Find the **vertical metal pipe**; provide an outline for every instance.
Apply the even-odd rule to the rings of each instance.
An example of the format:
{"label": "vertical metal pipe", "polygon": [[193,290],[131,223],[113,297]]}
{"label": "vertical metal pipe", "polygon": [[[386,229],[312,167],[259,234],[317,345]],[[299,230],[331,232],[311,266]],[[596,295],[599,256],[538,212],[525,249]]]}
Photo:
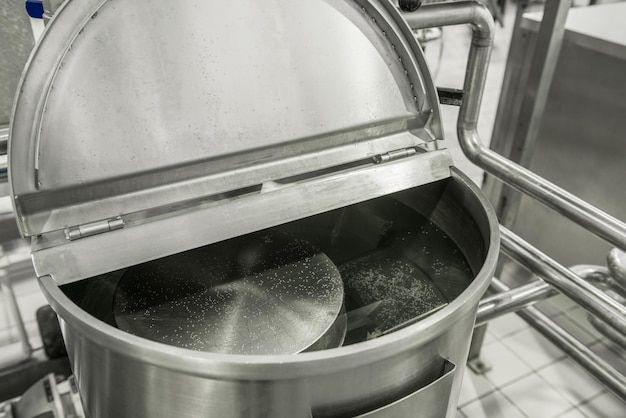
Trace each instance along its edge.
{"label": "vertical metal pipe", "polygon": [[410,27],[416,29],[463,24],[470,24],[473,31],[471,46],[468,59],[463,89],[465,93],[459,112],[458,126],[459,130],[476,130],[479,114],[493,41],[494,22],[490,12],[483,4],[473,1],[460,1],[451,3],[437,3],[425,5],[415,13],[407,13],[403,15]]}
{"label": "vertical metal pipe", "polygon": [[[544,314],[535,308],[531,307],[519,311],[516,313],[541,334],[566,353],[571,358],[590,373],[593,377],[623,400],[626,400],[626,377],[615,369],[587,347],[587,346],[578,340]],[[502,292],[509,290],[510,288],[495,278],[492,283],[493,287]]]}

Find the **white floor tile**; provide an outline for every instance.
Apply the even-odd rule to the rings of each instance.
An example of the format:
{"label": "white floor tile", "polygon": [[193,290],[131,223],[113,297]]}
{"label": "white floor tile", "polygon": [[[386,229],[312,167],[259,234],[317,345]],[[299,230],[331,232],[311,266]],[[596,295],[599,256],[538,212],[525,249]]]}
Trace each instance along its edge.
{"label": "white floor tile", "polygon": [[460,409],[457,409],[456,413],[455,418],[467,418],[461,411]]}
{"label": "white floor tile", "polygon": [[467,368],[465,372],[459,397],[458,406],[462,406],[471,402],[495,390],[495,386],[482,375],[477,375]]}
{"label": "white floor tile", "polygon": [[497,417],[508,418],[525,418],[524,414],[505,396],[501,392],[497,391],[490,394],[461,408],[461,410],[467,418],[493,418]]}
{"label": "white floor tile", "polygon": [[580,411],[584,413],[589,418],[611,418],[626,417],[626,405],[614,396],[608,393],[604,393],[579,407]]}
{"label": "white floor tile", "polygon": [[[564,398],[553,388],[536,374],[532,374],[501,389],[501,390],[526,416],[531,417],[552,418],[564,413],[574,406]],[[507,415],[500,415],[504,417]]]}
{"label": "white floor tile", "polygon": [[563,351],[532,329],[527,329],[514,334],[501,341],[528,365],[534,370],[538,370],[556,361],[565,357]]}
{"label": "white floor tile", "polygon": [[544,337],[537,331],[532,328],[528,328],[501,340],[509,348],[535,371],[566,357],[563,351]]}
{"label": "white floor tile", "polygon": [[497,387],[501,387],[533,372],[533,370],[505,345],[501,341],[497,341],[487,346],[484,346],[481,352],[481,356],[482,360],[491,366],[491,370],[484,374],[486,378]]}
{"label": "white floor tile", "polygon": [[538,374],[564,397],[574,405],[578,405],[593,398],[603,392],[604,388],[587,373],[578,366],[570,359],[565,359],[547,367],[539,371]]}
{"label": "white floor tile", "polygon": [[517,315],[513,313],[509,313],[488,323],[488,329],[495,338],[501,340],[524,329],[528,329],[529,325]]}

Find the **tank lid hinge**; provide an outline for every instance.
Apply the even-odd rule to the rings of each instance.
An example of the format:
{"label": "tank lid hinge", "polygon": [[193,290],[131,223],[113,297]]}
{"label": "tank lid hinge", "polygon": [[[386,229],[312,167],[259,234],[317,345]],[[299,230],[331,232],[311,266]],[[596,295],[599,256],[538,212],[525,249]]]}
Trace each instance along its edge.
{"label": "tank lid hinge", "polygon": [[413,147],[409,147],[391,151],[383,154],[376,155],[371,159],[375,164],[379,164],[404,158],[417,154],[417,150]]}
{"label": "tank lid hinge", "polygon": [[121,229],[126,225],[121,217],[116,217],[114,218],[108,219],[86,224],[70,227],[65,229],[66,238],[71,241],[107,232],[115,230]]}

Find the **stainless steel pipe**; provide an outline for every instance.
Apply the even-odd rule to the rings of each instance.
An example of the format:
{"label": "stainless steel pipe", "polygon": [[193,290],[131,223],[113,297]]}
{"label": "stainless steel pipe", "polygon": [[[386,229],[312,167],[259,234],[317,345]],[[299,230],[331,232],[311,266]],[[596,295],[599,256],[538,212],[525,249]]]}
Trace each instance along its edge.
{"label": "stainless steel pipe", "polygon": [[[571,358],[590,373],[597,380],[607,388],[622,399],[626,401],[626,377],[592,351],[585,345],[553,321],[547,316],[534,307],[529,307],[516,313],[541,334],[566,353]],[[505,292],[511,289],[495,277],[492,282],[492,287],[501,292]]]}
{"label": "stainless steel pipe", "polygon": [[588,319],[591,324],[602,334],[618,345],[623,349],[626,349],[626,336],[619,332],[596,317],[591,315],[590,315]]}
{"label": "stainless steel pipe", "polygon": [[492,320],[505,314],[513,312],[545,299],[560,294],[553,286],[540,279],[505,292],[496,294],[481,300],[478,308],[476,320],[476,326],[482,325]]}
{"label": "stainless steel pipe", "polygon": [[465,97],[460,109],[457,130],[461,147],[468,158],[477,165],[519,191],[532,197],[559,213],[567,217],[601,238],[622,249],[626,249],[626,224],[528,170],[491,150],[483,144],[477,131],[478,116],[484,88],[493,38],[493,20],[487,8],[481,3],[470,1],[464,1],[453,3],[441,3],[425,5],[415,13],[404,13],[405,20],[414,29],[462,24],[472,24],[473,36],[464,83]]}
{"label": "stainless steel pipe", "polygon": [[515,260],[554,286],[567,296],[579,303],[582,307],[600,318],[621,332],[626,333],[626,307],[613,299],[597,288],[528,243],[506,228],[501,226],[501,250]]}
{"label": "stainless steel pipe", "polygon": [[[614,270],[605,267],[590,265],[578,265],[569,268],[587,282],[592,283],[599,283],[603,284],[600,288],[610,297],[615,299],[621,304],[625,303],[624,298],[618,293],[622,283],[616,279]],[[598,331],[624,349],[626,349],[626,336],[609,325],[594,315],[589,315],[588,318],[591,323]],[[611,254],[607,261],[610,266]]]}
{"label": "stainless steel pipe", "polygon": [[[477,131],[478,116],[484,88],[493,38],[493,19],[485,6],[476,2],[465,1],[454,3],[424,5],[418,12],[403,14],[412,29],[468,23],[472,25],[473,35],[464,84],[465,97],[460,109],[458,124],[458,134],[462,149],[470,160],[507,183],[530,195],[566,216],[600,237],[621,248],[626,247],[626,225],[618,220],[554,185],[539,176],[501,156],[483,145]],[[517,260],[530,267],[556,287],[616,328],[626,331],[626,308],[616,302],[506,229],[502,228],[502,249]]]}
{"label": "stainless steel pipe", "polygon": [[[470,23],[473,29],[473,36],[464,83],[465,97],[460,109],[457,130],[461,147],[468,158],[477,165],[506,183],[572,220],[599,237],[622,249],[626,248],[626,224],[587,203],[521,166],[494,152],[483,144],[477,131],[478,116],[484,88],[493,38],[493,21],[485,6],[476,2],[453,3],[424,5],[418,12],[404,15],[411,28],[416,29]],[[566,294],[619,330],[626,330],[625,309],[609,299],[579,277],[502,227],[502,250],[533,270]],[[581,343],[536,309],[530,307],[518,313],[537,330],[562,349],[617,395],[626,400],[626,379]],[[493,283],[502,291],[511,290],[494,278]]]}

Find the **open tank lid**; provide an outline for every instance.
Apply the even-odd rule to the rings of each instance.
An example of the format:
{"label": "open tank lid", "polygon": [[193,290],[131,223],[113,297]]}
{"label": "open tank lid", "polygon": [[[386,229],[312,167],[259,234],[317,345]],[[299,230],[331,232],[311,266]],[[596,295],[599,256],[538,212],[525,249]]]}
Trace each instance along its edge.
{"label": "open tank lid", "polygon": [[[38,236],[41,248],[57,245],[57,234],[72,239],[108,229],[160,220],[181,214],[188,219],[190,207],[211,205],[262,190],[284,179],[308,178],[306,173],[318,173],[407,149],[437,150],[434,141],[442,137],[436,94],[419,47],[397,10],[386,0],[226,1],[189,0],[182,2],[167,0],[73,0],[66,3],[52,19],[27,66],[16,101],[10,134],[9,151],[10,182],[20,230],[24,236]],[[418,176],[409,172],[415,185],[448,176],[449,157],[432,150]],[[327,197],[308,200],[308,214],[332,208],[330,202],[346,191],[326,188]],[[389,192],[381,183],[362,192],[359,201]],[[159,257],[176,252],[172,249],[148,252],[127,262]],[[249,220],[239,233],[264,227]],[[276,199],[272,204],[285,205],[294,193]],[[293,219],[293,214],[280,213],[281,220]],[[409,187],[408,180],[391,188]],[[159,231],[169,233],[164,223]]]}

